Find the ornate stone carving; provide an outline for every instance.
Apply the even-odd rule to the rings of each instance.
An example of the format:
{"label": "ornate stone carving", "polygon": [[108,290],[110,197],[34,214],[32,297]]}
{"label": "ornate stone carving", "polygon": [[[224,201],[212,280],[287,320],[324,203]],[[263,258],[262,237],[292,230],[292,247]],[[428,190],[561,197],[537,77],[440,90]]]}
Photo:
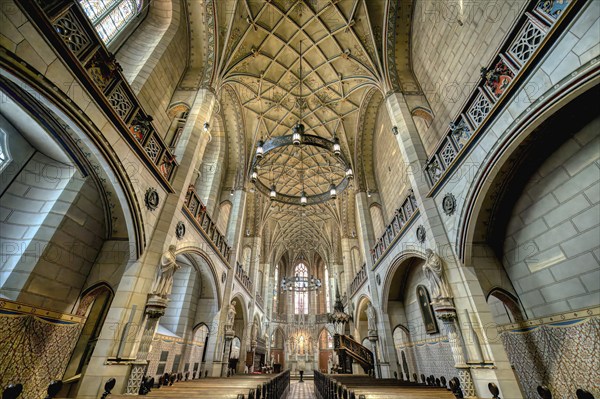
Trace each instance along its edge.
{"label": "ornate stone carving", "polygon": [[444,211],[445,214],[449,216],[453,214],[455,212],[456,206],[456,200],[453,194],[451,193],[447,193],[444,197],[442,201],[442,207]]}
{"label": "ornate stone carving", "polygon": [[227,312],[227,319],[225,324],[226,330],[231,330],[233,327],[234,320],[236,315],[236,312],[235,307],[237,302],[234,300],[229,304]]}
{"label": "ornate stone carving", "polygon": [[421,225],[417,227],[416,234],[417,239],[420,243],[424,243],[426,238],[426,231],[424,226]]}
{"label": "ornate stone carving", "polygon": [[433,304],[450,299],[451,297],[450,290],[445,280],[443,269],[442,259],[430,249],[426,249],[427,258],[425,263],[423,266],[423,272],[428,281]]}
{"label": "ornate stone carving", "polygon": [[372,304],[371,305],[370,301],[365,312],[367,314],[368,324],[368,328],[369,336],[374,335],[376,335],[377,328],[376,323],[376,311]]}
{"label": "ornate stone carving", "polygon": [[97,51],[88,63],[86,68],[90,76],[96,85],[103,91],[116,76],[122,71],[122,67],[116,60],[115,56],[109,53],[108,58],[104,57],[102,51]]}
{"label": "ornate stone carving", "polygon": [[176,237],[179,239],[183,238],[185,236],[186,230],[185,224],[181,221],[177,223],[175,231]]}
{"label": "ornate stone carving", "polygon": [[163,254],[159,271],[151,290],[151,294],[159,297],[166,298],[171,292],[173,281],[173,275],[180,267],[177,263],[175,254],[176,246],[170,245],[168,251]]}
{"label": "ornate stone carving", "polygon": [[159,201],[159,197],[158,193],[155,188],[151,187],[146,190],[144,201],[147,208],[148,209],[152,211],[156,209],[158,207]]}

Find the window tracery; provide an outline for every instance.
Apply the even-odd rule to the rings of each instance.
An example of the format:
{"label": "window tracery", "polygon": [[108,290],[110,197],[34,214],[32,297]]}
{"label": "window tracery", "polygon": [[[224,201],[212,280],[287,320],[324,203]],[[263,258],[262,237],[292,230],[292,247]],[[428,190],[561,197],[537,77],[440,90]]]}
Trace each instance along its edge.
{"label": "window tracery", "polygon": [[80,4],[101,38],[105,44],[109,44],[127,25],[131,21],[142,11],[142,6],[143,0],[79,0]]}
{"label": "window tracery", "polygon": [[305,287],[305,282],[308,278],[308,271],[304,263],[299,263],[295,268],[295,275],[305,279],[304,281],[299,281],[295,283],[296,287],[295,300],[295,314],[308,314],[308,292],[300,290]]}

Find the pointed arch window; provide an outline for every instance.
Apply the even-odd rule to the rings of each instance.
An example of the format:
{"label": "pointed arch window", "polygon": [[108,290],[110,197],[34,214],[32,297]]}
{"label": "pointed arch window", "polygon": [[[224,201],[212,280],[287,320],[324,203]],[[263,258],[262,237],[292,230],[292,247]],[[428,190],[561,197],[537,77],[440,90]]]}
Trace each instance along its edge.
{"label": "pointed arch window", "polygon": [[138,15],[142,12],[143,0],[79,0],[79,3],[90,20],[104,43],[108,45],[117,35],[123,31],[128,24]]}
{"label": "pointed arch window", "polygon": [[308,314],[308,291],[305,289],[307,288],[304,282],[305,281],[308,281],[308,271],[306,265],[303,263],[299,263],[295,268],[295,276],[306,279],[303,281],[299,281],[295,283],[296,288],[295,297],[295,314]]}

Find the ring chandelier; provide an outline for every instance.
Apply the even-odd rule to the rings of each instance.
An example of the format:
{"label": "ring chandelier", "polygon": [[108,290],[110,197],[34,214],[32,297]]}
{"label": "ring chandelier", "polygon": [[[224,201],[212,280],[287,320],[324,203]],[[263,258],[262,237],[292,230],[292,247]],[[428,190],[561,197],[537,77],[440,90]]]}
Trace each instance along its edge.
{"label": "ring chandelier", "polygon": [[[338,138],[334,135],[333,141],[314,135],[305,134],[305,126],[301,123],[303,116],[303,109],[306,105],[306,99],[303,95],[304,77],[302,71],[302,41],[300,42],[299,79],[299,95],[297,102],[300,112],[299,121],[293,126],[291,135],[273,137],[265,142],[259,139],[252,163],[250,179],[262,193],[268,196],[272,200],[287,204],[304,206],[322,203],[330,199],[335,199],[337,195],[347,188],[353,176],[353,172],[348,161],[343,156]],[[293,163],[297,160],[294,166],[299,166],[299,170],[287,170],[299,176],[301,188],[300,195],[293,195],[288,183],[281,181],[293,179],[292,175],[283,175],[289,163]],[[323,191],[323,185],[318,183],[325,181],[329,183],[327,191]],[[277,191],[277,183],[286,188],[285,192]],[[310,165],[317,157],[321,160],[317,165]],[[312,181],[305,180],[305,174],[313,177]],[[307,194],[306,189],[307,182],[312,193]],[[291,151],[285,148],[290,146],[298,148]],[[309,162],[305,165],[304,154]],[[319,149],[324,150],[319,153]]]}
{"label": "ring chandelier", "polygon": [[282,291],[287,292],[302,292],[318,290],[321,288],[322,284],[321,280],[318,278],[314,278],[314,276],[306,277],[300,276],[297,274],[292,277],[283,277],[281,281],[281,287]]}
{"label": "ring chandelier", "polygon": [[[340,145],[336,137],[332,141],[322,137],[314,135],[304,134],[304,125],[298,122],[293,128],[293,134],[289,135],[274,137],[265,142],[258,141],[252,164],[250,180],[254,183],[258,190],[274,201],[292,205],[311,205],[325,202],[330,199],[334,199],[347,188],[354,176],[349,163],[341,152]],[[265,160],[269,153],[289,146],[308,147],[324,150],[328,156],[334,159],[335,165],[328,165],[333,169],[337,169],[338,173],[332,174],[337,176],[338,181],[331,181],[328,191],[307,194],[304,188],[304,180],[300,195],[291,195],[278,192],[275,179],[268,179],[268,172],[259,176],[259,171],[265,167]],[[304,150],[300,147],[300,153],[304,154]],[[300,170],[302,176],[305,170]],[[301,161],[303,169],[305,164]]]}

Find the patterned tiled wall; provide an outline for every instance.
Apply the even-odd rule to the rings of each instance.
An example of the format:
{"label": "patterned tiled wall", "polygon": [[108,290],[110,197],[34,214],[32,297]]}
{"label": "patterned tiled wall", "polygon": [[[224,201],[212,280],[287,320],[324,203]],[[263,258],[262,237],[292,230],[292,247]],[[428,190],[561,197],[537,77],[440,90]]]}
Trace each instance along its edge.
{"label": "patterned tiled wall", "polygon": [[58,380],[62,379],[73,349],[79,336],[82,324],[75,322],[54,319],[2,309],[0,309],[0,387],[5,387],[11,383],[22,383],[24,388],[21,399],[38,399],[44,397],[47,387],[52,380]]}
{"label": "patterned tiled wall", "polygon": [[555,398],[573,398],[578,388],[590,390],[597,398],[600,394],[600,329],[600,317],[594,316],[587,318],[556,322],[537,326],[509,330],[501,333],[501,338],[522,388],[524,395],[527,399],[537,399],[536,387],[541,384],[548,386]]}
{"label": "patterned tiled wall", "polygon": [[[424,373],[426,377],[433,375],[437,378],[443,376],[448,380],[458,376],[457,370],[454,366],[454,362],[449,341],[446,338],[439,340],[420,342],[397,347],[398,358],[401,359],[400,354],[403,349],[408,354],[407,359],[414,358],[417,364],[417,368],[416,372],[420,379],[420,375]],[[410,378],[412,381],[412,374]]]}
{"label": "patterned tiled wall", "polygon": [[[185,374],[185,365],[189,364],[188,369],[190,372],[190,378],[192,378],[192,374],[194,370],[194,364],[198,362],[198,370],[201,369],[202,356],[204,347],[202,343],[195,342],[191,344],[185,344],[182,339],[173,337],[164,336],[157,334],[154,338],[149,356],[149,362],[147,375],[156,377],[166,372],[177,372],[173,369],[176,356],[180,355],[179,370]],[[168,352],[166,361],[161,362],[160,356],[163,351]],[[190,351],[189,358],[186,358],[186,348],[190,346]],[[164,364],[163,373],[158,373],[160,364]]]}

